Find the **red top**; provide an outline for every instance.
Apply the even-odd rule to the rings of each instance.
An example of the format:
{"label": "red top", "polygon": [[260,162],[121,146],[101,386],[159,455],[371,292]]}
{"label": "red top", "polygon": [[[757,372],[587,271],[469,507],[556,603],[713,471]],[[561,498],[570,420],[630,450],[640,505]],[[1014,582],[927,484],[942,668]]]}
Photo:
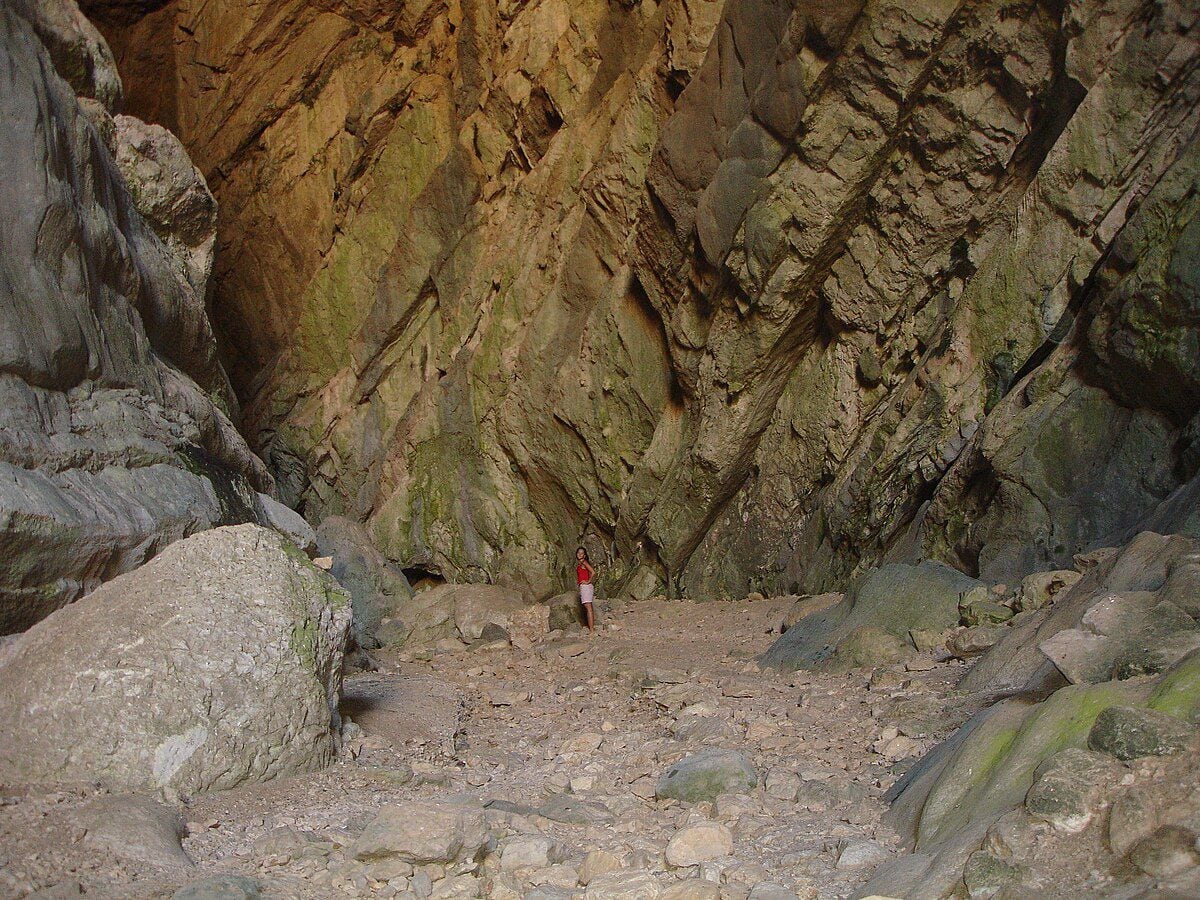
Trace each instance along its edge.
{"label": "red top", "polygon": [[577,583],[581,584],[590,581],[590,575],[587,567],[581,563],[577,565],[576,573],[577,571]]}

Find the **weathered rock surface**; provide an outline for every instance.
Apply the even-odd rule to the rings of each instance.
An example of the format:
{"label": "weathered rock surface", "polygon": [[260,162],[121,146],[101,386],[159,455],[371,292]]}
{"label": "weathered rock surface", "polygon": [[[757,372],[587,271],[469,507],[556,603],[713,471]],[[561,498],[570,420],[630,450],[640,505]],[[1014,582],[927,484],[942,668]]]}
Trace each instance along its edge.
{"label": "weathered rock surface", "polygon": [[209,530],[171,545],[145,566],[119,577],[50,616],[19,637],[0,664],[0,714],[10,726],[0,750],[0,776],[9,782],[92,781],[139,790],[169,790],[192,794],[319,768],[331,759],[342,655],[350,620],[349,599],[337,584],[275,532],[250,524]]}
{"label": "weathered rock surface", "polygon": [[959,624],[959,595],[978,586],[977,581],[941,563],[927,561],[915,566],[893,564],[866,573],[848,590],[844,599],[829,608],[807,616],[785,632],[763,657],[763,664],[787,670],[806,668],[833,657],[832,663],[848,667],[871,664],[873,657],[881,663],[895,662],[901,657],[912,630],[943,630]]}
{"label": "weathered rock surface", "polygon": [[183,819],[178,811],[147,797],[131,796],[112,796],[98,799],[78,810],[71,817],[72,821],[86,832],[83,839],[90,845],[108,852],[119,859],[155,866],[189,868],[194,864],[181,847],[181,839],[185,832]]}
{"label": "weathered rock surface", "polygon": [[0,103],[5,123],[0,143],[7,174],[0,184],[3,223],[0,273],[0,633],[17,632],[111,578],[136,567],[174,540],[205,528],[257,519],[254,490],[270,490],[271,478],[226,417],[236,405],[219,361],[203,298],[209,263],[203,249],[215,237],[212,197],[177,140],[163,130],[109,114],[121,100],[120,83],[107,46],[71,0],[18,0],[0,9],[0,43],[7,63],[0,78]]}
{"label": "weathered rock surface", "polygon": [[656,796],[690,802],[713,801],[722,793],[739,793],[752,789],[757,785],[758,777],[754,767],[744,755],[735,751],[714,749],[702,751],[688,756],[673,765],[662,774],[655,789]]}
{"label": "weathered rock surface", "polygon": [[127,79],[131,111],[178,131],[222,204],[214,305],[250,430],[290,504],[363,522],[389,559],[457,581],[513,581],[547,597],[567,571],[569,549],[584,535],[608,585],[637,597],[677,588],[692,596],[813,592],[881,562],[940,558],[993,582],[1066,565],[1078,550],[1122,542],[1139,526],[1196,531],[1196,272],[1196,25],[1188,3],[1090,0],[1034,9],[1005,0],[918,4],[671,0],[652,6],[547,0],[518,4],[437,3],[397,9],[341,1],[251,4],[91,2]]}
{"label": "weathered rock surface", "polygon": [[407,863],[449,863],[475,857],[486,841],[489,832],[480,808],[439,802],[414,803],[387,805],[372,821],[354,844],[353,853],[359,860],[374,860],[394,857]]}

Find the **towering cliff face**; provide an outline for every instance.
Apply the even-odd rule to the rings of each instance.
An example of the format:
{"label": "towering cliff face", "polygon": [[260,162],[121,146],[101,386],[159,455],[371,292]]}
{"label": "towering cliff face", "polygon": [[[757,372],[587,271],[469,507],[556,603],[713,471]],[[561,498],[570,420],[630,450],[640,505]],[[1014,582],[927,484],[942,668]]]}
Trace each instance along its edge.
{"label": "towering cliff face", "polygon": [[73,3],[15,0],[0,7],[0,159],[5,160],[0,199],[0,634],[19,630],[109,578],[135,567],[172,540],[213,525],[255,519],[260,512],[254,488],[269,489],[270,477],[223,412],[235,402],[220,364],[204,301],[214,237],[214,200],[177,140],[161,128],[118,114],[122,88],[106,44]]}
{"label": "towering cliff face", "polygon": [[1055,564],[1146,519],[1165,529],[1187,526],[1198,405],[1196,240],[1197,12],[1188,2],[824,2],[820,0],[439,2],[397,5],[360,0],[255,5],[97,0],[85,5],[110,38],[135,112],[176,129],[221,201],[214,310],[248,434],[288,497],[313,521],[337,513],[365,522],[384,551],[403,566],[454,580],[515,580],[545,594],[581,537],[604,562],[610,585],[638,595],[668,587],[699,595],[818,586],[880,559],[934,555],[994,578]]}

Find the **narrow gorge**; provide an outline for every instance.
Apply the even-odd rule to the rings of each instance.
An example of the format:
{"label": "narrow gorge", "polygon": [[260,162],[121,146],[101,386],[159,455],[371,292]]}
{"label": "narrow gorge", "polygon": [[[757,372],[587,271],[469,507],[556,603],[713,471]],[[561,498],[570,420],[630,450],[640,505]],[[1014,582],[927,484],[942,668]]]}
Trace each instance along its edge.
{"label": "narrow gorge", "polygon": [[[0,896],[27,897],[751,898],[1200,897],[1200,28],[1196,0],[275,0],[0,0],[0,660]],[[598,630],[587,632],[574,584],[577,546],[596,568]]]}

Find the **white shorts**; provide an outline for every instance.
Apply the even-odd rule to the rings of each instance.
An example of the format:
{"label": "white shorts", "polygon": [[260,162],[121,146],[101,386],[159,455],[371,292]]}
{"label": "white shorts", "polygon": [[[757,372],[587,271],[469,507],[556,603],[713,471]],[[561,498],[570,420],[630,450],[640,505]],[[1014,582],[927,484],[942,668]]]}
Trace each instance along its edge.
{"label": "white shorts", "polygon": [[580,599],[583,604],[589,604],[593,603],[594,597],[594,584],[590,583],[582,583],[578,585],[579,589]]}

